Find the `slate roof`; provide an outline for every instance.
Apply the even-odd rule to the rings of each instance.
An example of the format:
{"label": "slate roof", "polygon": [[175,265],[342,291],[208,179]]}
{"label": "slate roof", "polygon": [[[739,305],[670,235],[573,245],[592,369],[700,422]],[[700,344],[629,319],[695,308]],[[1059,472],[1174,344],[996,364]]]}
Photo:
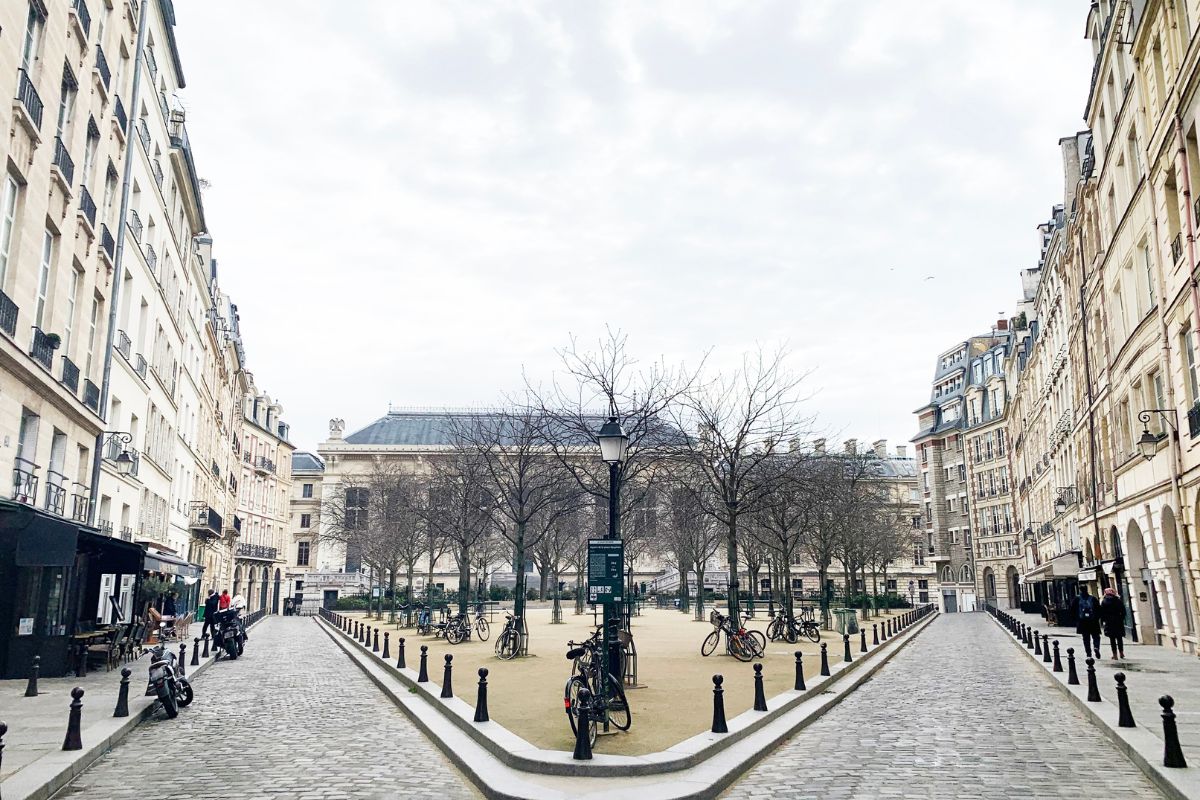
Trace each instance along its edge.
{"label": "slate roof", "polygon": [[302,451],[293,452],[292,459],[292,472],[301,471],[323,471],[325,468],[323,461],[317,456],[311,453]]}
{"label": "slate roof", "polygon": [[[455,422],[474,418],[499,416],[497,411],[450,411],[437,411],[391,412],[366,426],[344,437],[345,442],[352,445],[407,446],[449,446],[453,444],[452,433]],[[664,424],[654,435],[668,441],[680,437],[677,431]],[[595,415],[593,429],[597,432],[607,418],[601,415]],[[580,438],[578,433],[563,430],[560,441],[566,441],[572,438]],[[580,446],[592,445],[592,439],[579,441]]]}

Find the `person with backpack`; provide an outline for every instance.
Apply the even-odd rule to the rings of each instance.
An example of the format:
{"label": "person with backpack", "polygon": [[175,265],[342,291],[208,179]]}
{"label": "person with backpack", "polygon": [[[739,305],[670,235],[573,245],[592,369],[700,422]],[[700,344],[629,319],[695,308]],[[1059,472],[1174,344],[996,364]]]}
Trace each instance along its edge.
{"label": "person with backpack", "polygon": [[1113,659],[1124,659],[1123,640],[1125,629],[1125,619],[1126,609],[1123,601],[1112,587],[1104,589],[1104,596],[1100,603],[1099,614],[1105,636],[1109,639]]}
{"label": "person with backpack", "polygon": [[1087,658],[1100,658],[1100,630],[1099,605],[1094,597],[1090,596],[1086,584],[1080,584],[1078,588],[1078,595],[1073,604],[1073,608],[1077,622],[1076,630],[1082,637]]}

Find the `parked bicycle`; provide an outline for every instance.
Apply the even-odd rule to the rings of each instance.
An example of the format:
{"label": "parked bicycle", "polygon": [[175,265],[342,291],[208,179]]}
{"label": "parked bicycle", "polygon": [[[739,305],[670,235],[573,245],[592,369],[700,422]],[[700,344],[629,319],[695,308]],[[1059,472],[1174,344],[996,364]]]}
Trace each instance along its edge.
{"label": "parked bicycle", "polygon": [[806,617],[802,611],[800,616],[789,617],[784,613],[777,614],[768,626],[766,636],[772,641],[783,640],[789,643],[795,643],[800,637],[804,637],[815,643],[820,640],[820,628],[812,618],[811,610]]}
{"label": "parked bicycle", "polygon": [[[572,663],[572,675],[568,678],[564,690],[564,709],[567,714],[572,733],[576,736],[585,716],[590,744],[594,745],[599,728],[611,726],[623,731],[629,730],[632,721],[630,708],[620,679],[612,674],[603,672],[603,642],[601,632],[597,632],[581,643],[571,641],[566,656]],[[585,688],[591,693],[591,700],[585,704],[580,700],[580,691]]]}
{"label": "parked bicycle", "polygon": [[506,613],[506,623],[498,637],[495,647],[495,651],[499,658],[506,660],[513,660],[521,653],[526,635],[522,618]]}
{"label": "parked bicycle", "polygon": [[760,631],[751,630],[741,627],[735,630],[730,619],[714,610],[710,616],[710,621],[715,629],[707,636],[702,644],[701,651],[703,656],[709,656],[714,652],[721,639],[724,633],[726,652],[741,661],[748,662],[755,658],[761,658],[765,652],[766,638]]}

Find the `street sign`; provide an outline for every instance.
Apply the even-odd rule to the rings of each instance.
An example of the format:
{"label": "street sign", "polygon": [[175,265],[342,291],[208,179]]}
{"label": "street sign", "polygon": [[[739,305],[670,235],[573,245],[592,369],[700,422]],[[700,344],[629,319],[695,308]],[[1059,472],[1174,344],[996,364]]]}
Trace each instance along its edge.
{"label": "street sign", "polygon": [[379,598],[382,592],[381,587],[372,587],[372,598]]}
{"label": "street sign", "polygon": [[588,604],[623,602],[623,541],[608,539],[589,539],[588,544]]}

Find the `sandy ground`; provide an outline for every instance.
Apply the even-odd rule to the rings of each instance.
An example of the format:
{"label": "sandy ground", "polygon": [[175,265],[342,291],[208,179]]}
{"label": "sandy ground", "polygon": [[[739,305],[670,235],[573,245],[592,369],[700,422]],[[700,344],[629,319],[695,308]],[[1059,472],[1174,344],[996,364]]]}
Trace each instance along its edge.
{"label": "sandy ground", "polygon": [[[692,620],[691,614],[648,608],[631,623],[638,656],[638,688],[625,688],[633,716],[630,731],[602,737],[596,745],[599,752],[634,755],[659,751],[708,729],[712,722],[712,674],[724,675],[726,716],[732,717],[753,706],[753,665],[723,654],[723,645],[710,657],[701,656],[700,645],[713,626]],[[475,706],[479,667],[489,669],[488,707],[491,718],[542,749],[571,750],[573,742],[563,706],[563,691],[571,669],[565,657],[568,640],[582,641],[594,630],[591,611],[579,617],[567,606],[562,624],[552,625],[550,608],[530,608],[527,612],[530,636],[528,657],[505,662],[494,655],[495,640],[503,624],[503,613],[495,614],[488,642],[471,640],[457,645],[384,623],[381,630],[390,632],[393,664],[397,637],[405,637],[407,665],[417,669],[421,645],[427,645],[430,680],[441,685],[445,653],[453,654],[453,685],[456,696]],[[800,643],[770,642],[762,662],[766,697],[793,688],[795,650],[802,651],[806,678],[819,674],[819,644],[806,641]],[[824,631],[822,641],[828,644],[831,665],[844,657],[840,635]],[[747,626],[765,631],[769,620],[762,611]],[[858,658],[859,637],[853,636],[851,653]],[[871,641],[870,624],[886,618],[882,616],[867,620],[868,645]],[[361,613],[348,616],[365,618]]]}

